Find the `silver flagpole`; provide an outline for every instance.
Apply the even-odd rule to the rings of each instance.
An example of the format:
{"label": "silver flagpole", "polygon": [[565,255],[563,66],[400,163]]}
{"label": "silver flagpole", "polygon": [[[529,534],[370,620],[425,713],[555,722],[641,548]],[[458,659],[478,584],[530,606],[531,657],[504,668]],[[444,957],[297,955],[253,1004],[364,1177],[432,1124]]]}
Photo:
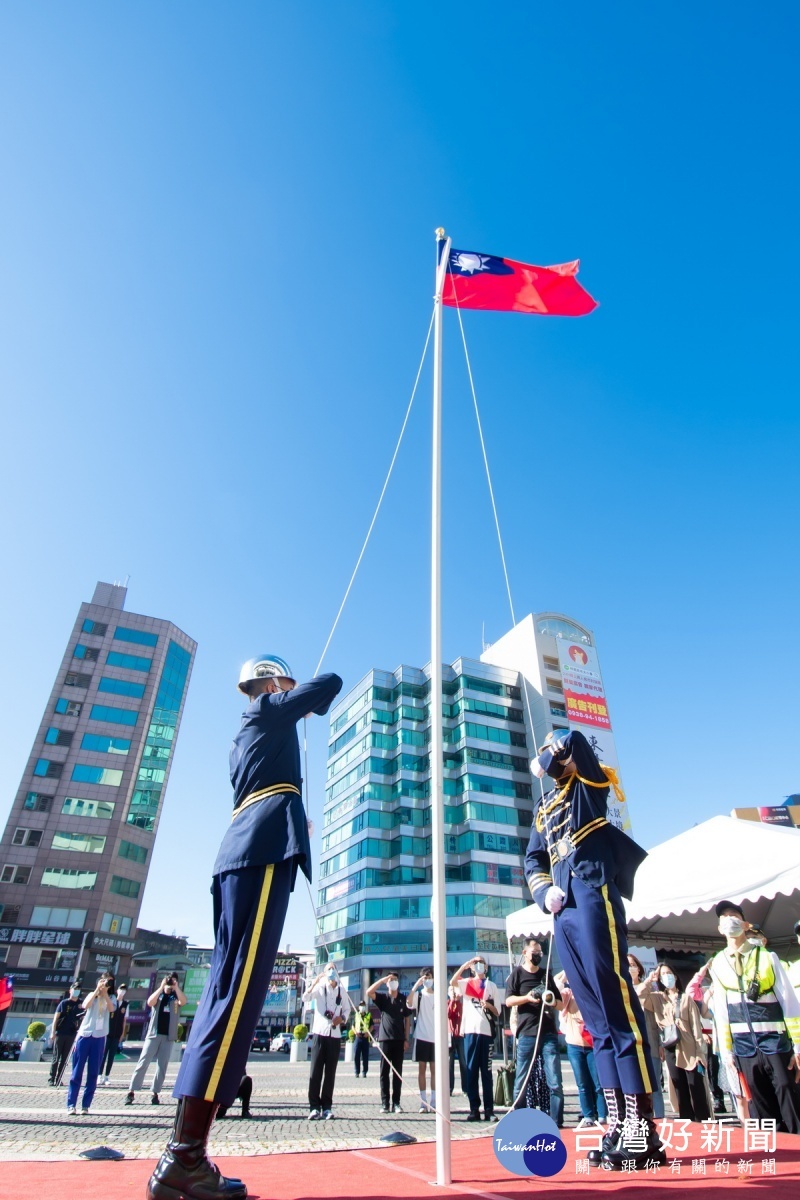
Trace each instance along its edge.
{"label": "silver flagpole", "polygon": [[435,1048],[437,1185],[451,1185],[449,1061],[447,1006],[446,902],[445,897],[442,702],[441,583],[441,497],[442,295],[451,244],[442,228],[436,230],[437,251],[441,250],[436,272],[433,379],[431,591],[430,763],[432,870],[431,916],[433,931],[433,959],[435,982]]}

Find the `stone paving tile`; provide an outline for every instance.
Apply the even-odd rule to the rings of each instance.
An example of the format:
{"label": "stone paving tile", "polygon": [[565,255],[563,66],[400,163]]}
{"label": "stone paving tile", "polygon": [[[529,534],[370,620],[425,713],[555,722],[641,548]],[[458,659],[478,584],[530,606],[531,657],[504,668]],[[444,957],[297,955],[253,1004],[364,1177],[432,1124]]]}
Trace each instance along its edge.
{"label": "stone paving tile", "polygon": [[[413,1064],[405,1063],[404,1113],[381,1115],[377,1065],[366,1079],[355,1079],[350,1064],[339,1064],[334,1099],[335,1121],[307,1122],[308,1064],[291,1064],[283,1054],[252,1055],[247,1069],[255,1081],[250,1121],[238,1118],[238,1102],[231,1110],[231,1116],[214,1124],[210,1146],[212,1155],[254,1155],[377,1147],[386,1134],[399,1130],[425,1142],[435,1140],[435,1116],[418,1113],[419,1091],[409,1086],[417,1074]],[[126,1108],[124,1100],[134,1060],[114,1065],[111,1087],[98,1087],[89,1116],[66,1114],[66,1088],[48,1087],[49,1064],[0,1062],[0,1160],[52,1160],[77,1158],[82,1150],[108,1144],[131,1158],[155,1158],[161,1153],[172,1126],[176,1103],[170,1095],[178,1065],[170,1065],[160,1106],[151,1105],[148,1091],[137,1094],[135,1105]],[[455,1139],[489,1136],[492,1125],[467,1123],[468,1101],[458,1090],[451,1099],[452,1117],[451,1136]],[[580,1117],[569,1065],[564,1060],[566,1125],[574,1125]]]}

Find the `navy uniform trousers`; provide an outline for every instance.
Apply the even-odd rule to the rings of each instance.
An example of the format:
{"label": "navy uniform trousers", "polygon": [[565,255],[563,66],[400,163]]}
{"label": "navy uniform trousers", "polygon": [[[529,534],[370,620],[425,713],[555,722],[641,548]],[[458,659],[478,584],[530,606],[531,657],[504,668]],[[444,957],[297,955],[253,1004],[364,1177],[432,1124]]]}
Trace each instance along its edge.
{"label": "navy uniform trousers", "polygon": [[557,948],[576,1002],[586,1025],[592,1035],[595,1062],[600,1085],[606,1089],[620,1089],[627,1094],[651,1093],[655,1088],[644,1015],[630,978],[627,960],[628,950],[625,914],[621,896],[615,884],[609,882],[600,888],[589,886],[573,875],[569,882],[570,893],[564,908],[554,918],[554,934]]}
{"label": "navy uniform trousers", "polygon": [[174,1097],[190,1096],[230,1106],[237,1096],[274,966],[296,870],[294,857],[274,864],[238,868],[214,876],[212,886],[216,937],[209,975],[194,1021],[173,1092]]}

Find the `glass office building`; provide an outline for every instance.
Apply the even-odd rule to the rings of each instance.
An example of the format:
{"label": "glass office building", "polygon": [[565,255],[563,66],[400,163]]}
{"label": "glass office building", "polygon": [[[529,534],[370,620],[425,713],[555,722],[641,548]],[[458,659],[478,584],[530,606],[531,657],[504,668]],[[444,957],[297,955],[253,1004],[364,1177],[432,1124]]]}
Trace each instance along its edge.
{"label": "glass office building", "polygon": [[[318,958],[325,959],[324,945],[356,995],[389,969],[397,970],[406,989],[432,961],[430,796],[429,789],[429,676],[425,670],[403,667],[393,673],[373,669],[332,709],[318,902]],[[517,671],[460,658],[444,670],[443,712],[448,966],[454,968],[478,952],[487,957],[492,977],[502,985],[509,968],[504,917],[529,902],[522,867],[532,818],[532,787],[528,764],[530,750]]]}
{"label": "glass office building", "polygon": [[125,611],[126,588],[98,582],[92,601],[80,608],[0,843],[0,968],[15,976],[15,1003],[5,1029],[10,1034],[15,1012],[52,1012],[52,1001],[77,970],[89,973],[106,966],[126,974],[197,643],[168,621]]}

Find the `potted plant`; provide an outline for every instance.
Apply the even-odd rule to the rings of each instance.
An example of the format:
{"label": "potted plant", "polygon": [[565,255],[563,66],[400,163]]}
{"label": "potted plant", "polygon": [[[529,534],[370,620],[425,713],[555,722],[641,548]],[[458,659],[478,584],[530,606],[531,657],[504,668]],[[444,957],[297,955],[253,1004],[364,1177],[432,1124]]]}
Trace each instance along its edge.
{"label": "potted plant", "polygon": [[19,1057],[21,1061],[38,1062],[42,1060],[45,1043],[44,1039],[46,1031],[46,1025],[40,1021],[34,1021],[29,1024],[25,1038],[22,1043]]}
{"label": "potted plant", "polygon": [[303,1062],[307,1061],[308,1055],[308,1050],[306,1040],[308,1033],[308,1026],[304,1024],[297,1024],[293,1030],[293,1037],[290,1050],[290,1062]]}
{"label": "potted plant", "polygon": [[347,1063],[351,1063],[354,1061],[355,1041],[356,1036],[354,1027],[351,1026],[347,1032],[345,1045],[344,1060]]}

